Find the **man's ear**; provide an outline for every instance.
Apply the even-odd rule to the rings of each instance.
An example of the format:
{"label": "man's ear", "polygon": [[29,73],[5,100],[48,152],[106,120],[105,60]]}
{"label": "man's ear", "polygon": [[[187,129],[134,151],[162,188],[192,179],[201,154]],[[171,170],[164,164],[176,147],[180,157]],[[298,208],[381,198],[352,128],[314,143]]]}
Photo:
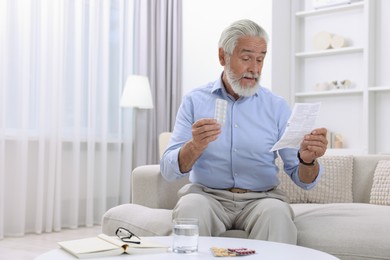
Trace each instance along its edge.
{"label": "man's ear", "polygon": [[222,66],[225,66],[226,65],[225,54],[224,50],[221,48],[219,48],[219,61]]}

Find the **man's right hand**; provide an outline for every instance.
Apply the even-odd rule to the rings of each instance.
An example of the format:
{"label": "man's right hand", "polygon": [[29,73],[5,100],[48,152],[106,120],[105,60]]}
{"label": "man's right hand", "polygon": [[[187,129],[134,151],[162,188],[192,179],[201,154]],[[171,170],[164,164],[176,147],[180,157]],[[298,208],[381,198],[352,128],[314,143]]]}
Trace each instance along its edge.
{"label": "man's right hand", "polygon": [[180,150],[179,155],[179,167],[181,172],[185,173],[191,170],[192,167],[196,161],[202,153],[207,147],[209,143],[216,140],[221,132],[221,125],[214,119],[207,118],[196,121],[192,126],[192,139],[187,142],[183,146]]}
{"label": "man's right hand", "polygon": [[201,119],[195,122],[192,126],[192,142],[194,146],[194,148],[201,152],[203,152],[207,147],[209,143],[216,140],[221,132],[221,126],[215,119],[205,118],[206,119]]}

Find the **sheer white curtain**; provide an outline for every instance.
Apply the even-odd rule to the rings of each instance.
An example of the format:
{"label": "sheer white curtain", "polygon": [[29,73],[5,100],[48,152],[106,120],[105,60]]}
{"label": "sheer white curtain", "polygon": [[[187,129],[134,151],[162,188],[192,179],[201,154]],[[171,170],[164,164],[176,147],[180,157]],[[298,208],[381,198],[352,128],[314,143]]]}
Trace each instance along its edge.
{"label": "sheer white curtain", "polygon": [[131,71],[132,27],[132,1],[120,0],[0,0],[0,191],[0,238],[7,236],[17,236],[32,232],[36,233],[57,231],[63,228],[76,228],[100,223],[102,214],[109,208],[118,204],[128,202],[130,198],[129,175],[131,168],[131,111],[120,109],[119,102],[124,80]]}

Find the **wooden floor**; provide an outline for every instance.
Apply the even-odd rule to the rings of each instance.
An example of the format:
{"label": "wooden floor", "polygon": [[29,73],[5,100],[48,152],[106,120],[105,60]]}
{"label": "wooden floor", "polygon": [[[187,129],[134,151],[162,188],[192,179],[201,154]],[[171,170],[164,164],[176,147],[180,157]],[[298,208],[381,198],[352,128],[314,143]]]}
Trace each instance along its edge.
{"label": "wooden floor", "polygon": [[73,230],[64,230],[60,232],[47,233],[39,235],[34,235],[30,234],[23,237],[7,238],[0,240],[0,260],[30,260],[44,253],[53,249],[59,248],[56,242],[62,241],[89,237],[97,235],[101,233],[101,226],[95,226],[90,228],[81,228]]}

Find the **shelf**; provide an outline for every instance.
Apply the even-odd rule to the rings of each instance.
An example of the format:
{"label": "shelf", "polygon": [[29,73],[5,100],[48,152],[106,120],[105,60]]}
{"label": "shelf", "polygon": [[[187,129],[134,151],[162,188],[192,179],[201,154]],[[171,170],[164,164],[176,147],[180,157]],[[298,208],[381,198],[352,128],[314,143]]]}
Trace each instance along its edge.
{"label": "shelf", "polygon": [[369,90],[371,92],[375,92],[386,91],[390,91],[390,86],[379,86],[375,87],[370,87]]}
{"label": "shelf", "polygon": [[362,1],[363,2],[351,3],[353,4],[348,4],[332,7],[319,9],[307,11],[297,12],[296,15],[297,18],[301,18],[318,15],[328,14],[341,11],[345,11],[362,8],[364,7],[364,2]]}
{"label": "shelf", "polygon": [[345,48],[333,49],[325,50],[321,51],[305,52],[296,53],[295,56],[298,58],[304,58],[317,57],[326,56],[343,54],[358,53],[363,53],[364,49],[365,48],[359,47],[343,47]]}
{"label": "shelf", "polygon": [[363,90],[359,89],[339,89],[337,90],[320,91],[306,92],[300,92],[295,94],[296,97],[308,97],[325,96],[329,96],[338,95],[336,96],[344,95],[359,94],[357,95],[363,94]]}

